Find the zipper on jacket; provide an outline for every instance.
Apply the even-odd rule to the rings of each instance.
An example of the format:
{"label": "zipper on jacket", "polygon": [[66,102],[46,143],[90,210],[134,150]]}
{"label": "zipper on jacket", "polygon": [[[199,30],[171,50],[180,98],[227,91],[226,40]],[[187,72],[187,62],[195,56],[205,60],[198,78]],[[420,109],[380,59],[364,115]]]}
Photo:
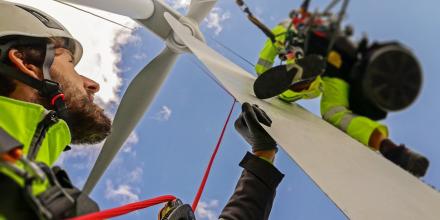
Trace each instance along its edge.
{"label": "zipper on jacket", "polygon": [[36,130],[32,139],[28,154],[27,153],[27,158],[32,161],[33,159],[34,161],[36,157],[47,132],[51,126],[58,122],[58,119],[55,112],[54,111],[50,111],[44,118],[43,120],[38,123]]}

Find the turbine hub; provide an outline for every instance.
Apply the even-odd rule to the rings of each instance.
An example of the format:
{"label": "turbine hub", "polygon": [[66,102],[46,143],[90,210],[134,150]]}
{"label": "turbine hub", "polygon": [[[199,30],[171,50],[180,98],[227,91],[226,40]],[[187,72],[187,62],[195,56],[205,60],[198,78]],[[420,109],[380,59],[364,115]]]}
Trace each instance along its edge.
{"label": "turbine hub", "polygon": [[[205,42],[203,35],[200,30],[198,25],[197,22],[190,18],[183,16],[178,20],[183,24],[185,28],[185,32],[186,32],[192,36],[202,41],[203,42]],[[166,40],[166,45],[172,50],[177,53],[180,53],[189,52],[188,48],[187,47],[181,39],[173,32]]]}

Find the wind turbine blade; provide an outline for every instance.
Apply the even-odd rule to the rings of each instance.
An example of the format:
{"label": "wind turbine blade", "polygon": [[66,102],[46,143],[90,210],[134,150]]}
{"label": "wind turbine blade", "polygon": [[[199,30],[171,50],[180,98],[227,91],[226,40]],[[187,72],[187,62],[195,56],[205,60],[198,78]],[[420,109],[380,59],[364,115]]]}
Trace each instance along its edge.
{"label": "wind turbine blade", "polygon": [[183,26],[171,16],[166,13],[165,17],[174,31],[187,46],[207,67],[227,90],[241,103],[246,102],[257,104],[268,113],[273,122],[271,127],[266,129],[278,143],[341,210],[350,219],[398,219],[402,220],[417,219],[437,219],[440,215],[440,193],[426,185],[419,180],[359,143],[329,124],[295,104],[287,104],[275,98],[267,101],[257,99],[252,92],[252,86],[255,78],[247,72],[219,54],[205,44],[186,33]]}
{"label": "wind turbine blade", "polygon": [[138,123],[141,119],[156,95],[167,76],[171,70],[178,56],[179,55],[167,47],[155,58],[133,79],[123,97],[117,111],[112,127],[112,132],[105,142],[90,175],[84,187],[84,192],[90,193],[108,166]]}
{"label": "wind turbine blade", "polygon": [[208,14],[217,1],[218,0],[191,0],[190,7],[189,5],[189,10],[186,16],[194,20],[198,23],[200,23]]}
{"label": "wind turbine blade", "polygon": [[134,19],[147,19],[153,14],[154,8],[153,0],[123,0],[125,1],[117,0],[56,0],[71,3],[82,5],[110,12],[122,15],[127,16]]}
{"label": "wind turbine blade", "polygon": [[153,3],[154,7],[154,11],[152,15],[147,19],[137,19],[139,23],[140,23],[152,32],[159,37],[164,40],[166,40],[171,32],[171,27],[170,29],[169,25],[163,16],[165,12],[167,12],[171,14],[178,19],[182,16],[182,15],[170,6],[164,1],[160,0],[154,0]]}

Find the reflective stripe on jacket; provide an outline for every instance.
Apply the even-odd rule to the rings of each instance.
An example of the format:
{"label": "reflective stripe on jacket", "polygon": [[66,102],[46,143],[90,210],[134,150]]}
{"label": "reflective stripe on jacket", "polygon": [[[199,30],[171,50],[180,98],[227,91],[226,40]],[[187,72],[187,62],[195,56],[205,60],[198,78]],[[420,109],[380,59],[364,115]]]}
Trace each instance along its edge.
{"label": "reflective stripe on jacket", "polygon": [[[25,102],[0,96],[0,127],[24,146],[23,151],[24,155],[27,155],[33,138],[38,137],[35,133],[38,125],[48,112],[43,106],[27,102]],[[35,162],[41,162],[49,166],[53,165],[65,148],[71,141],[71,137],[68,125],[64,121],[60,119],[48,129],[35,158]],[[23,179],[5,168],[0,167],[0,172],[10,177],[21,186],[25,185]],[[48,186],[48,182],[39,183],[38,181],[34,181],[32,186],[34,195],[37,195],[46,190]],[[23,169],[23,165],[19,162],[17,162],[17,166]]]}
{"label": "reflective stripe on jacket", "polygon": [[273,66],[273,64],[279,52],[279,49],[284,47],[285,37],[286,39],[286,34],[288,26],[286,26],[285,22],[279,24],[272,29],[272,32],[275,36],[276,41],[280,43],[279,45],[274,45],[274,43],[269,39],[267,39],[259,55],[259,59],[255,67],[256,72],[259,76],[261,74]]}
{"label": "reflective stripe on jacket", "polygon": [[368,118],[354,114],[349,108],[349,84],[343,80],[335,77],[323,77],[323,93],[321,101],[321,114],[323,119],[337,127],[348,134],[350,136],[365,145],[368,146],[371,134],[377,129],[385,136],[388,137],[388,130],[386,126],[379,123]]}

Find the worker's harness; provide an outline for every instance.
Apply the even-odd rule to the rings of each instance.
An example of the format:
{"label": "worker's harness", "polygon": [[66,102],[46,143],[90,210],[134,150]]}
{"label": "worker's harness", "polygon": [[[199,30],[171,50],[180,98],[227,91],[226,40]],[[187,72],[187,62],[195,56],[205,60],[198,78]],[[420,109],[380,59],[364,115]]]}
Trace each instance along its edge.
{"label": "worker's harness", "polygon": [[[38,126],[37,132],[32,141],[34,144],[29,150],[28,156],[23,155],[23,145],[16,140],[0,127],[0,167],[6,169],[22,179],[24,183],[23,188],[26,199],[37,215],[41,219],[58,219],[66,216],[66,212],[74,209],[75,205],[75,199],[71,196],[72,192],[68,193],[64,187],[66,187],[66,181],[59,182],[57,176],[67,176],[64,172],[58,168],[52,169],[45,164],[34,160],[35,156],[33,152],[37,151],[43,139],[48,128],[58,120],[53,113],[49,113]],[[48,185],[46,190],[38,195],[35,195],[33,188],[34,184],[45,184],[46,181]]]}
{"label": "worker's harness", "polygon": [[[303,48],[303,52],[302,56],[309,54],[309,47],[310,39],[312,34],[320,37],[329,39],[328,46],[326,52],[326,56],[328,56],[335,43],[340,31],[341,22],[345,15],[348,6],[349,0],[343,0],[343,3],[339,12],[336,17],[329,11],[341,0],[333,0],[326,8],[323,12],[314,11],[312,14],[309,10],[310,0],[304,0],[299,10],[291,14],[291,21],[287,29],[285,41],[285,47],[286,49],[298,47]],[[292,27],[294,27],[296,31],[294,31]]]}

